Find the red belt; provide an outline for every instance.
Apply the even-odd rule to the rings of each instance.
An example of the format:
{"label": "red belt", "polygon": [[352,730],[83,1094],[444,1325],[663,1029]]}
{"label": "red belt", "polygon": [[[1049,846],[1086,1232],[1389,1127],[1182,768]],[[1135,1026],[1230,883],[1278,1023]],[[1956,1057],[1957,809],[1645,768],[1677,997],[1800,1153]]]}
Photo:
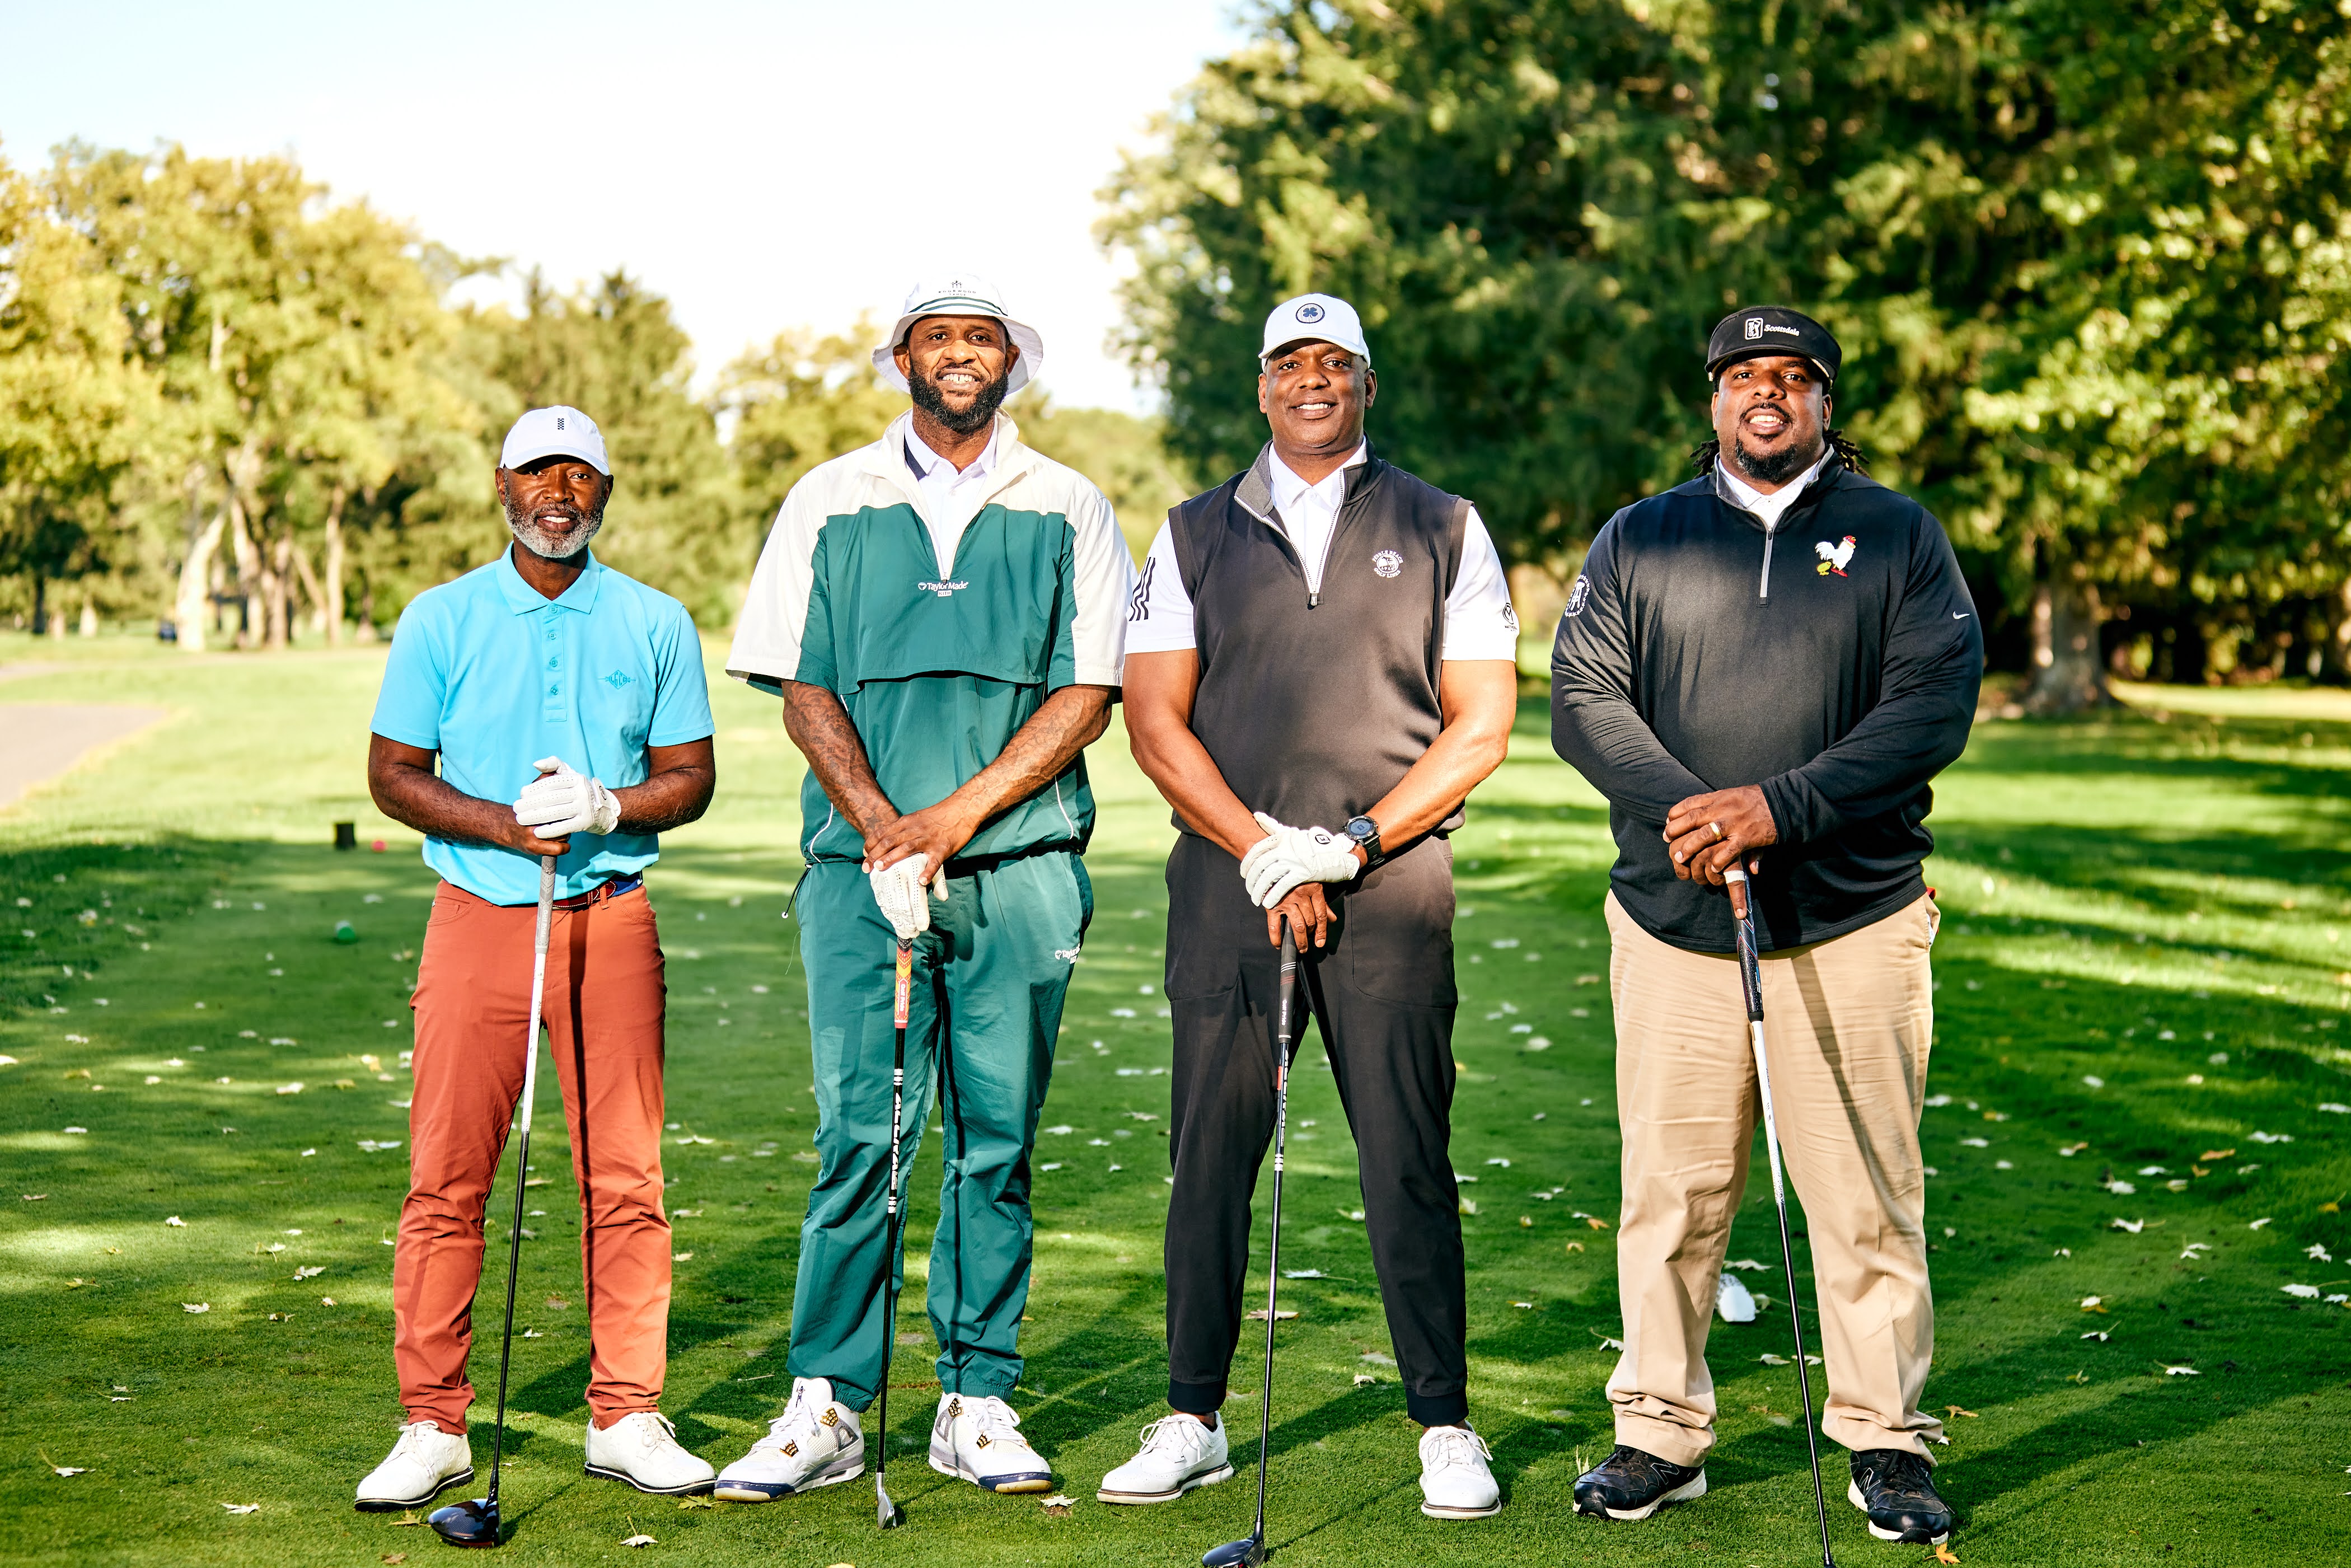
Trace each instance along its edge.
{"label": "red belt", "polygon": [[557,901],[551,905],[554,909],[570,911],[584,909],[639,889],[644,881],[641,874],[609,880],[587,893],[569,899]]}

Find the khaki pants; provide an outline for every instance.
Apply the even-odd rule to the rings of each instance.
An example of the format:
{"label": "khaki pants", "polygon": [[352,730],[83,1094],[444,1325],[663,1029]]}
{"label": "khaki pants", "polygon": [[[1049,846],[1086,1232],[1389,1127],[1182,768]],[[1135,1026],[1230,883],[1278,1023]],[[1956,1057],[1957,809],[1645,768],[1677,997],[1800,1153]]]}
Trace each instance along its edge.
{"label": "khaki pants", "polygon": [[[1842,937],[1765,956],[1761,964],[1767,1046],[1782,1154],[1813,1257],[1814,1311],[1807,1314],[1807,1344],[1826,1358],[1825,1437],[1852,1449],[1901,1449],[1925,1455],[1942,1425],[1917,1407],[1934,1347],[1918,1129],[1932,1029],[1929,946],[1938,915],[1927,896]],[[1704,1354],[1730,1225],[1743,1194],[1760,1105],[1736,956],[1692,954],[1650,936],[1611,896],[1606,901],[1616,1027],[1623,1205],[1617,1255],[1625,1349],[1608,1384],[1617,1441],[1680,1465],[1698,1465],[1714,1444],[1715,1393]],[[1753,1282],[1775,1300],[1761,1320],[1778,1337],[1740,1336],[1742,1361],[1750,1344],[1789,1354],[1779,1262]]]}
{"label": "khaki pants", "polygon": [[[402,1209],[394,1255],[394,1359],[407,1420],[435,1419],[445,1432],[464,1432],[474,1391],[466,1372],[485,1248],[485,1207],[523,1083],[537,907],[497,906],[445,883],[438,890],[424,938],[415,996],[414,1091],[411,1113],[411,1186]],[[564,1109],[581,1208],[580,1251],[589,1336],[587,1403],[600,1428],[634,1411],[656,1409],[663,1388],[672,1278],[671,1231],[663,1206],[664,962],[652,908],[643,890],[553,915],[543,1015]],[[494,1325],[504,1307],[496,1287],[487,1304]],[[552,1282],[551,1264],[528,1264],[540,1282]],[[549,1128],[540,1125],[535,1155],[547,1158]]]}

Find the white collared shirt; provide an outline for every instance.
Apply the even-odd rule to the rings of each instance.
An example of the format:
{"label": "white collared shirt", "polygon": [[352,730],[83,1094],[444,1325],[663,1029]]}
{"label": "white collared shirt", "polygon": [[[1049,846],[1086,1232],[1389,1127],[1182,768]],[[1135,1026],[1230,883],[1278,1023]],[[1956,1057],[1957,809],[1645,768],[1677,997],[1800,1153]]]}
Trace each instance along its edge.
{"label": "white collared shirt", "polygon": [[[1443,660],[1516,660],[1519,630],[1504,570],[1488,529],[1473,506],[1466,522],[1459,570],[1446,601]],[[1367,461],[1367,444],[1360,444],[1352,457],[1318,484],[1310,485],[1274,455],[1269,465],[1275,518],[1299,555],[1310,592],[1319,592],[1339,512],[1344,501],[1348,470]],[[1125,653],[1176,652],[1196,648],[1193,603],[1183,584],[1169,528],[1164,522],[1150,549],[1126,628]]]}
{"label": "white collared shirt", "polygon": [[1821,455],[1804,472],[1775,492],[1764,494],[1744,481],[1729,465],[1718,458],[1717,469],[1741,507],[1761,517],[1769,530],[1775,531],[1781,518],[1819,475],[1833,453],[1825,442]]}
{"label": "white collared shirt", "polygon": [[902,443],[911,468],[916,472],[924,520],[931,535],[942,576],[952,576],[955,554],[961,536],[985,503],[990,477],[998,461],[1000,422],[992,428],[989,440],[978,456],[961,471],[925,444],[909,424]]}

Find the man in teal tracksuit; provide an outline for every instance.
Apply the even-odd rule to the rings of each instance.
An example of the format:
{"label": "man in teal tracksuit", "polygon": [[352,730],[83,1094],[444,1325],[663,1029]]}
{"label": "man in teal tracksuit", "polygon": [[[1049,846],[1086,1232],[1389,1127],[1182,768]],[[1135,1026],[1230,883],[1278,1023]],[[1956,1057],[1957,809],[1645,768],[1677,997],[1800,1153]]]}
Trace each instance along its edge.
{"label": "man in teal tracksuit", "polygon": [[863,1469],[862,1412],[885,1377],[884,1291],[899,1268],[885,1232],[896,946],[913,940],[914,976],[907,1036],[901,1170],[911,1165],[937,1082],[946,1162],[927,1289],[942,1394],[931,1437],[930,1464],[995,1492],[1048,1490],[1052,1478],[1006,1402],[1023,1367],[1016,1344],[1032,1259],[1029,1162],[1069,978],[1092,905],[1081,862],[1094,813],[1080,751],[1102,733],[1117,694],[1132,564],[1107,501],[1084,477],[1027,449],[998,405],[1040,369],[1042,343],[976,277],[918,286],[874,361],[914,402],[876,444],[818,467],[791,490],[763,551],[728,662],[728,673],[782,696],[786,727],[807,758],[801,846],[809,868],[795,902],[809,990],[821,1166],[804,1226],[792,1322],[789,1400],[766,1437],[719,1476],[716,1496],[756,1502],[852,1479]]}

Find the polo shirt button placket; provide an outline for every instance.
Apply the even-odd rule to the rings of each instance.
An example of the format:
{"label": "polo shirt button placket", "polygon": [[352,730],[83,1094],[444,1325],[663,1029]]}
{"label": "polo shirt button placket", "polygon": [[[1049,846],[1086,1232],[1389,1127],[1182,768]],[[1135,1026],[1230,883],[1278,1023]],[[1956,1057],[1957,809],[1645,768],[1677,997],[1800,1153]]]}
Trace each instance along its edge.
{"label": "polo shirt button placket", "polygon": [[557,617],[560,612],[551,605],[537,612],[542,617],[544,662],[546,674],[542,717],[551,721],[562,721],[566,716],[563,692],[562,655]]}

